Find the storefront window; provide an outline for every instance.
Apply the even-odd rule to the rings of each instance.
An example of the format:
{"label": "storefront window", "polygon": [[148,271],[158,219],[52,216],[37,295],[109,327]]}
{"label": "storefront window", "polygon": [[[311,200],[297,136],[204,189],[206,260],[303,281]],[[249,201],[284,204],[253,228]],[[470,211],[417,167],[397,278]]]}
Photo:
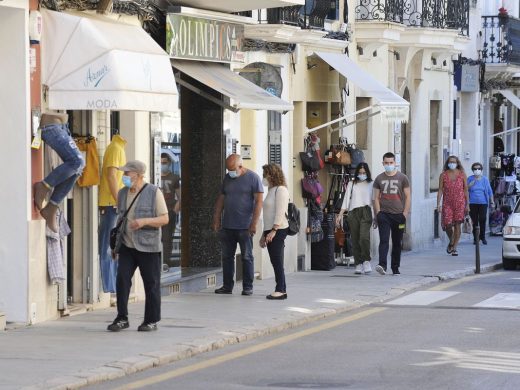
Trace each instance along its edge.
{"label": "storefront window", "polygon": [[151,127],[154,146],[153,160],[155,177],[155,182],[162,190],[165,197],[169,212],[169,223],[162,228],[163,244],[162,268],[164,273],[171,273],[179,270],[181,263],[181,180],[182,175],[181,164],[181,134],[180,111],[173,112],[153,114]]}

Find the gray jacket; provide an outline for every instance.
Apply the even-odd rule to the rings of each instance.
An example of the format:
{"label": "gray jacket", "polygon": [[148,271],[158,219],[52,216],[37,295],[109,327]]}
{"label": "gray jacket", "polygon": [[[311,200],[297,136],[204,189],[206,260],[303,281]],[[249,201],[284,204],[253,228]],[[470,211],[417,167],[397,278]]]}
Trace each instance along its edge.
{"label": "gray jacket", "polygon": [[[146,226],[137,230],[128,232],[132,237],[136,250],[143,252],[149,252],[153,253],[162,251],[161,228]],[[159,187],[148,183],[142,191],[132,207],[134,211],[136,219],[143,218],[152,218],[157,217],[156,208],[156,193]],[[118,221],[123,216],[126,211],[127,203],[127,197],[129,188],[122,188],[118,194]],[[126,229],[127,219],[123,221],[122,230]]]}

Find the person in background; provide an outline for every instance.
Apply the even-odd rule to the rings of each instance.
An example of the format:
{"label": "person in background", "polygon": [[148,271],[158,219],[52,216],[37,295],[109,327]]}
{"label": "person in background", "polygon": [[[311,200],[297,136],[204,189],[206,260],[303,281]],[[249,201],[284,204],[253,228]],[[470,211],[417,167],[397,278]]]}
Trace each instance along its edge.
{"label": "person in background", "polygon": [[465,213],[469,213],[469,200],[467,183],[467,179],[460,161],[457,156],[449,156],[444,165],[443,171],[440,175],[439,180],[439,188],[437,196],[437,208],[441,216],[441,226],[449,238],[449,242],[446,251],[453,256],[458,256],[457,248],[461,235],[461,226],[464,220]]}
{"label": "person in background", "polygon": [[287,298],[286,286],[284,270],[284,252],[285,242],[288,232],[288,225],[287,215],[289,200],[289,194],[284,174],[280,166],[273,164],[263,165],[263,185],[268,187],[268,192],[263,203],[263,221],[264,231],[259,243],[262,248],[267,247],[271,263],[273,267],[275,275],[276,285],[274,292],[265,297],[270,300],[282,300]]}
{"label": "person in background", "polygon": [[343,214],[347,211],[347,220],[352,240],[352,247],[355,263],[355,274],[369,274],[372,270],[370,260],[370,230],[374,220],[372,208],[372,204],[373,194],[371,173],[367,163],[363,162],[356,167],[355,171],[354,180],[348,183],[341,209],[336,218],[336,226],[340,227],[343,223]]}
{"label": "person in background", "polygon": [[[473,226],[474,240],[474,244],[476,244],[478,239],[480,239],[484,245],[488,245],[485,237],[486,229],[486,224],[488,205],[494,208],[494,199],[492,189],[489,181],[487,177],[483,176],[483,167],[481,163],[476,162],[472,164],[471,168],[473,175],[469,176],[467,180],[467,184],[469,196],[469,211]],[[480,229],[480,236],[475,238],[475,232],[477,225]]]}
{"label": "person in background", "polygon": [[391,268],[394,275],[400,275],[400,264],[402,245],[402,240],[406,224],[406,219],[410,210],[411,204],[411,197],[410,184],[407,176],[396,169],[395,160],[395,154],[388,152],[383,155],[383,162],[384,172],[378,175],[374,181],[373,187],[374,205],[374,212],[376,216],[374,227],[378,226],[380,239],[379,248],[379,263],[376,267],[376,271],[381,275],[385,275],[387,270],[387,257],[389,249],[389,244],[390,234],[392,239]]}
{"label": "person in background", "polygon": [[126,163],[120,170],[124,172],[122,180],[125,187],[118,192],[118,216],[122,219],[128,209],[127,217],[122,221],[121,230],[121,238],[122,244],[113,251],[113,256],[119,262],[118,266],[116,287],[117,293],[117,316],[107,330],[115,332],[125,329],[129,327],[128,311],[128,303],[132,279],[136,269],[139,268],[145,291],[145,307],[144,320],[136,330],[145,332],[157,330],[157,323],[161,318],[161,291],[160,287],[161,269],[161,253],[162,249],[161,234],[161,227],[168,223],[168,212],[162,192],[155,185],[145,182],[144,177],[146,170],[146,166],[142,161],[134,160]]}
{"label": "person in background", "polygon": [[167,153],[161,153],[161,188],[167,205],[169,217],[169,222],[162,227],[163,255],[163,263],[169,267],[171,263],[170,259],[172,254],[173,244],[173,238],[177,222],[181,204],[180,176],[172,172],[172,161],[170,157]]}
{"label": "person in background", "polygon": [[122,180],[123,173],[118,168],[126,164],[126,157],[125,150],[126,140],[117,134],[112,137],[111,142],[106,149],[103,158],[100,186],[99,185],[98,205],[100,218],[98,232],[98,241],[102,286],[104,293],[116,293],[116,288],[117,262],[112,259],[111,250],[109,245],[110,231],[115,227],[117,218],[117,197],[119,190],[123,187]]}
{"label": "person in background", "polygon": [[223,286],[215,290],[215,294],[231,294],[234,286],[235,255],[237,245],[239,245],[242,259],[243,275],[243,286],[242,295],[249,296],[253,295],[254,263],[252,238],[256,233],[256,226],[262,209],[263,199],[263,186],[259,176],[254,172],[244,167],[242,157],[237,154],[232,154],[226,160],[226,168],[228,172],[223,181],[220,193],[216,201],[213,219],[213,230],[219,233],[222,246]]}

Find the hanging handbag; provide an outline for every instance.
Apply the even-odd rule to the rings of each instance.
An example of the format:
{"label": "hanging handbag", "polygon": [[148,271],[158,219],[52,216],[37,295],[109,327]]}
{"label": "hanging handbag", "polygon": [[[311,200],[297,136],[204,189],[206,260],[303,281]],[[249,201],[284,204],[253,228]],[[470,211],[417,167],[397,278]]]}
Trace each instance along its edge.
{"label": "hanging handbag", "polygon": [[302,170],[308,172],[315,172],[320,170],[320,161],[318,155],[314,152],[301,152],[299,153],[302,164]]}
{"label": "hanging handbag", "polygon": [[130,205],[127,209],[124,214],[115,227],[111,229],[109,238],[110,248],[117,253],[119,249],[121,242],[120,236],[122,235],[120,230],[131,208],[141,193],[147,185],[146,182],[141,189],[132,201]]}
{"label": "hanging handbag", "polygon": [[464,219],[463,225],[462,229],[463,233],[472,234],[473,232],[473,228],[471,219],[467,214]]}
{"label": "hanging handbag", "polygon": [[346,235],[345,237],[345,232],[342,227],[336,227],[334,233],[335,242],[337,246],[342,247],[344,246]]}
{"label": "hanging handbag", "polygon": [[361,162],[364,162],[364,154],[362,150],[350,146],[348,149],[350,154],[351,162],[352,167],[356,168]]}
{"label": "hanging handbag", "polygon": [[301,180],[302,188],[302,197],[309,199],[316,199],[323,192],[323,188],[319,182],[318,179],[311,176],[306,176]]}

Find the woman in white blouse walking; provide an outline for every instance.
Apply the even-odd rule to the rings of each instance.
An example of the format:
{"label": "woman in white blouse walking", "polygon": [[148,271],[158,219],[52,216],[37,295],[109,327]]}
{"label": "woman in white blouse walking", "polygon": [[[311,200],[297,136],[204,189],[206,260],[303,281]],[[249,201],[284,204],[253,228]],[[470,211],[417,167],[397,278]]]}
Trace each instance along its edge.
{"label": "woman in white blouse walking", "polygon": [[263,184],[268,187],[267,195],[263,203],[263,217],[264,231],[260,240],[260,246],[263,248],[267,247],[272,265],[275,273],[276,287],[274,292],[266,296],[267,299],[274,300],[282,300],[287,298],[284,269],[284,251],[285,241],[288,231],[288,222],[286,214],[288,209],[289,195],[283,171],[278,165],[274,164],[263,165]]}
{"label": "woman in white blouse walking", "polygon": [[347,220],[352,240],[352,246],[356,268],[355,271],[356,274],[370,273],[372,270],[370,262],[370,229],[373,223],[372,198],[372,180],[370,171],[367,163],[362,162],[355,168],[355,179],[349,182],[345,194],[342,206],[336,220],[336,225],[341,226],[343,215],[347,210]]}

